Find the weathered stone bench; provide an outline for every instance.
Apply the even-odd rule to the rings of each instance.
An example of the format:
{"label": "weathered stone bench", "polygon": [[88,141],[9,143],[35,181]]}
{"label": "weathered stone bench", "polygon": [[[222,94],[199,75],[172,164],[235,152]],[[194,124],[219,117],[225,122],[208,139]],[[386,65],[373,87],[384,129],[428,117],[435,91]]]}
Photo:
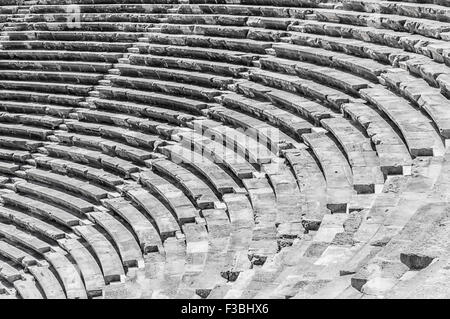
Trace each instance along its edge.
{"label": "weathered stone bench", "polygon": [[128,58],[131,64],[170,68],[187,70],[191,71],[209,73],[228,76],[237,76],[248,69],[244,66],[229,63],[210,61],[194,59],[173,57],[169,56],[159,55],[130,54]]}
{"label": "weathered stone bench", "polygon": [[130,189],[126,190],[126,195],[139,207],[146,211],[149,215],[155,222],[162,241],[164,242],[166,238],[175,236],[175,233],[181,229],[174,217],[168,209],[154,196],[144,189],[137,189]]}
{"label": "weathered stone bench", "polygon": [[56,240],[62,238],[66,237],[66,232],[46,222],[32,216],[26,214],[22,212],[14,210],[4,207],[0,207],[0,215],[1,217],[30,231],[35,232],[41,235],[50,239]]}
{"label": "weathered stone bench", "polygon": [[252,53],[259,54],[265,54],[267,49],[273,45],[269,42],[265,41],[259,41],[248,39],[239,39],[227,38],[199,36],[193,35],[194,36],[186,35],[150,33],[145,35],[149,43],[155,43],[172,45],[176,45],[198,47],[203,47],[217,49],[222,49]]}
{"label": "weathered stone bench", "polygon": [[408,150],[401,138],[393,129],[391,125],[383,118],[379,112],[365,104],[357,103],[350,103],[348,104],[344,104],[342,108],[344,115],[348,116],[354,121],[358,123],[363,127],[375,146],[380,163],[380,166],[384,174],[400,174],[409,175],[411,170],[412,161]]}
{"label": "weathered stone bench", "polygon": [[323,133],[313,133],[303,135],[304,141],[311,149],[321,165],[327,184],[327,207],[333,212],[346,211],[348,203],[352,194],[354,193],[353,186],[353,178],[351,168],[346,159],[335,143],[330,137]]}
{"label": "weathered stone bench", "polygon": [[0,110],[15,113],[38,114],[45,114],[52,115],[60,117],[67,117],[73,110],[72,108],[64,106],[36,103],[24,102],[12,101],[0,100]]}
{"label": "weathered stone bench", "polygon": [[379,159],[376,153],[372,148],[370,139],[366,138],[352,123],[345,119],[337,117],[335,118],[325,119],[321,120],[321,124],[336,138],[344,151],[352,169],[353,177],[353,186],[358,193],[377,193],[381,192],[384,182],[384,178],[381,169]]}
{"label": "weathered stone bench", "polygon": [[15,243],[19,243],[32,250],[40,254],[51,251],[51,245],[36,237],[30,234],[25,232],[14,226],[1,223],[0,226],[0,235]]}
{"label": "weathered stone bench", "polygon": [[[122,101],[118,101],[103,99],[92,98],[91,100],[99,110],[104,110],[122,112],[122,113],[136,115],[140,117],[149,117],[149,118],[171,123],[181,125],[188,121],[192,120],[196,118],[196,116],[190,114],[180,110],[174,110],[166,108],[160,107]],[[2,102],[0,100],[0,108]]]}
{"label": "weathered stone bench", "polygon": [[66,299],[66,296],[64,292],[63,288],[56,277],[51,270],[47,267],[42,267],[32,266],[27,268],[28,270],[39,284],[43,291],[46,299]]}
{"label": "weathered stone bench", "polygon": [[[50,93],[36,92],[20,90],[0,90],[0,100],[5,101],[3,100],[15,101],[25,103],[40,103],[48,105],[49,104],[55,104],[58,106],[78,107],[80,102],[84,100],[84,96],[66,95],[54,94]],[[25,88],[28,86],[22,84]]]}
{"label": "weathered stone bench", "polygon": [[129,47],[133,46],[133,43],[123,42],[99,42],[91,41],[87,42],[71,41],[65,41],[61,40],[57,41],[45,40],[32,40],[28,41],[24,40],[22,41],[0,41],[0,45],[5,50],[15,50],[18,57],[21,56],[18,50],[51,51],[80,51],[86,54],[94,52],[100,52],[104,53],[109,52],[120,52],[125,53]]}
{"label": "weathered stone bench", "polygon": [[28,183],[24,182],[21,182],[15,185],[19,193],[29,194],[37,197],[63,206],[67,208],[82,214],[92,211],[94,209],[94,205],[80,198],[49,188],[35,184]]}
{"label": "weathered stone bench", "polygon": [[12,193],[2,195],[2,200],[9,205],[18,207],[24,209],[33,213],[53,220],[62,225],[69,227],[77,225],[81,222],[79,218],[58,207],[39,201],[29,197],[22,196],[18,194]]}
{"label": "weathered stone bench", "polygon": [[[148,92],[122,88],[98,86],[95,88],[100,94],[100,98],[105,99],[110,99],[123,100],[138,103],[146,103],[150,105],[162,106],[166,106],[170,108],[190,111],[199,114],[201,110],[207,107],[207,103],[182,97],[173,96],[154,92]],[[0,95],[1,97],[1,90]]]}
{"label": "weathered stone bench", "polygon": [[120,158],[114,157],[104,154],[100,152],[73,146],[55,145],[49,145],[44,148],[53,156],[61,157],[65,158],[69,158],[74,161],[80,163],[93,165],[97,167],[102,167],[119,173],[123,175],[128,176],[132,173],[139,171],[139,168],[128,161],[124,160]]}
{"label": "weathered stone bench", "polygon": [[155,159],[148,162],[153,170],[161,173],[170,177],[182,186],[183,190],[188,197],[197,204],[200,209],[210,208],[214,208],[214,204],[218,202],[219,200],[213,191],[209,187],[209,186],[198,177],[188,170],[177,164],[165,159]]}
{"label": "weathered stone bench", "polygon": [[148,187],[153,191],[158,194],[173,211],[180,225],[188,223],[194,222],[196,217],[200,217],[198,211],[184,193],[168,181],[152,172],[148,171],[140,173],[139,179],[140,183]]}
{"label": "weathered stone bench", "polygon": [[90,246],[95,253],[100,263],[104,279],[107,284],[111,282],[123,280],[124,272],[121,260],[114,247],[101,232],[91,225],[84,225],[82,226],[76,226],[73,228],[74,232],[83,238]]}
{"label": "weathered stone bench", "polygon": [[179,46],[179,44],[172,45],[168,44],[160,44],[140,42],[133,45],[133,48],[130,48],[129,51],[137,51],[141,54],[149,54],[169,56],[194,59],[206,60],[227,63],[240,64],[244,66],[251,66],[253,61],[257,60],[261,55],[224,49],[209,48],[206,51],[204,47],[196,46]]}
{"label": "weathered stone bench", "polygon": [[102,227],[111,237],[113,241],[118,248],[119,254],[125,267],[142,267],[144,263],[140,247],[130,231],[121,223],[111,215],[106,212],[100,211],[97,211],[89,213],[89,218]]}
{"label": "weathered stone bench", "polygon": [[78,31],[58,31],[60,32],[38,30],[36,31],[14,31],[8,32],[9,39],[13,41],[32,41],[36,40],[47,41],[62,41],[105,42],[123,42],[127,43],[137,41],[138,38],[142,37],[146,33],[138,32],[118,32],[84,31],[86,32]]}
{"label": "weathered stone bench", "polygon": [[36,265],[38,264],[38,260],[27,252],[5,241],[0,241],[0,255],[9,260],[13,261],[15,264],[24,266],[31,266]]}
{"label": "weathered stone bench", "polygon": [[186,164],[192,167],[212,184],[218,193],[224,194],[239,190],[239,188],[235,181],[225,171],[212,161],[189,149],[178,145],[169,145],[158,148],[158,150],[169,158],[172,162]]}
{"label": "weathered stone bench", "polygon": [[105,171],[101,169],[90,167],[89,166],[61,159],[55,159],[51,157],[43,156],[35,158],[36,166],[52,170],[51,171],[65,174],[69,173],[86,179],[112,188],[123,183],[123,179],[115,175]]}
{"label": "weathered stone bench", "polygon": [[76,268],[72,263],[66,256],[61,253],[55,252],[48,252],[44,254],[44,256],[48,262],[52,265],[62,282],[68,299],[87,299],[87,296],[84,284]]}
{"label": "weathered stone bench", "polygon": [[[268,102],[262,102],[244,97],[238,94],[225,94],[221,102],[225,106],[234,108],[257,115],[262,120],[266,120],[272,124],[289,131],[296,136],[301,136],[303,133],[311,131],[311,124],[304,119],[281,108],[279,108]],[[285,133],[279,132],[280,142],[284,134]],[[252,125],[254,124],[247,121],[248,125]],[[258,125],[254,128],[258,131]],[[214,108],[210,109],[214,113]],[[277,142],[276,140],[271,142]],[[285,142],[288,143],[289,140]]]}
{"label": "weathered stone bench", "polygon": [[216,141],[212,140],[207,136],[204,136],[193,131],[186,132],[176,133],[181,139],[180,143],[187,146],[189,148],[193,147],[195,151],[215,163],[225,165],[238,179],[251,178],[256,170],[250,163],[245,160],[244,156]]}
{"label": "weathered stone bench", "polygon": [[50,172],[38,169],[30,169],[26,171],[26,176],[29,180],[40,182],[54,186],[58,186],[62,188],[79,194],[97,202],[98,202],[103,198],[107,197],[108,191],[99,187],[81,180]]}
{"label": "weathered stone bench", "polygon": [[216,75],[212,75],[199,72],[185,71],[186,70],[169,69],[157,67],[151,67],[138,65],[116,64],[114,67],[119,70],[121,75],[128,77],[153,78],[181,83],[187,83],[219,89],[224,89],[234,81],[227,77]]}
{"label": "weathered stone bench", "polygon": [[442,146],[439,136],[431,125],[428,119],[422,114],[411,106],[408,102],[382,87],[374,87],[376,88],[364,89],[360,91],[362,97],[374,105],[389,117],[396,125],[402,133],[410,152],[413,157],[418,156],[429,156],[439,153]]}
{"label": "weathered stone bench", "polygon": [[147,218],[135,207],[132,204],[121,198],[109,199],[103,201],[104,205],[124,219],[131,227],[139,240],[140,246],[144,254],[157,251],[163,252],[161,239],[156,229],[148,218]]}
{"label": "weathered stone bench", "polygon": [[179,84],[175,82],[167,81],[163,81],[155,79],[151,79],[136,77],[114,76],[108,76],[107,79],[111,82],[114,87],[121,87],[145,91],[158,92],[180,96],[183,96],[189,98],[209,101],[213,101],[214,97],[219,95],[222,93],[215,89],[202,87],[190,84],[182,83]]}

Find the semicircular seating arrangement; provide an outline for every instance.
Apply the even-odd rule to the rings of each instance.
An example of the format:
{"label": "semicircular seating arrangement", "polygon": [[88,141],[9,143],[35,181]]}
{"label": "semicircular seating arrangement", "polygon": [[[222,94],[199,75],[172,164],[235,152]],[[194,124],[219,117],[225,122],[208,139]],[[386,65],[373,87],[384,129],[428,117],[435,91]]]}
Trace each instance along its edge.
{"label": "semicircular seating arrangement", "polygon": [[450,242],[450,2],[442,0],[402,1],[356,0],[2,0],[0,6],[0,298],[375,298],[450,297]]}

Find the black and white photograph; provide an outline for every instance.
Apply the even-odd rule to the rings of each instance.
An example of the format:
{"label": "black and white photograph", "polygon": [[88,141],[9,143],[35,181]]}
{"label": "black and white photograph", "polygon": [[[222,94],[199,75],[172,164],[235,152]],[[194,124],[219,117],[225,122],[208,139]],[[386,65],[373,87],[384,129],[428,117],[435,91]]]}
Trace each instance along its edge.
{"label": "black and white photograph", "polygon": [[0,0],[0,304],[19,299],[140,299],[147,311],[163,301],[167,317],[188,318],[233,318],[281,316],[281,309],[298,302],[295,311],[313,306],[313,300],[450,299],[450,0]]}

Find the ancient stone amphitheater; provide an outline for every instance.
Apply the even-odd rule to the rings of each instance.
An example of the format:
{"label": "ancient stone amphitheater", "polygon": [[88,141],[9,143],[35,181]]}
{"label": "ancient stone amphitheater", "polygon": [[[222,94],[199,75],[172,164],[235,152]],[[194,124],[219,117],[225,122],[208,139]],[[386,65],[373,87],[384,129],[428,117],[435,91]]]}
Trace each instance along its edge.
{"label": "ancient stone amphitheater", "polygon": [[450,56],[450,0],[393,1],[361,0],[0,0],[0,298],[391,298],[450,297],[450,147]]}

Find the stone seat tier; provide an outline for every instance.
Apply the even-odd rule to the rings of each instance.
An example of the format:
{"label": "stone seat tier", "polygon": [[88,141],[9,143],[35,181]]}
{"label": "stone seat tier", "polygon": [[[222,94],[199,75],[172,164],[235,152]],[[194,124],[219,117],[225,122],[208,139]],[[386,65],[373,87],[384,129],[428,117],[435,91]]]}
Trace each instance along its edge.
{"label": "stone seat tier", "polygon": [[1,113],[0,111],[0,122],[13,123],[20,124],[37,126],[45,128],[55,129],[65,121],[60,118],[47,115],[23,114],[24,113],[11,113],[7,112]]}
{"label": "stone seat tier", "polygon": [[213,98],[223,93],[220,91],[215,89],[202,87],[190,84],[182,83],[179,84],[175,82],[156,80],[158,79],[151,79],[134,77],[116,76],[110,75],[105,78],[111,82],[114,87],[121,87],[145,91],[158,92],[180,96],[183,96],[189,98],[209,101],[213,101]]}
{"label": "stone seat tier", "polygon": [[42,267],[32,266],[27,268],[28,270],[39,284],[43,291],[46,299],[67,299],[63,289],[55,276],[51,270],[47,267]]}
{"label": "stone seat tier", "polygon": [[100,263],[104,279],[107,284],[114,281],[123,281],[124,271],[121,260],[113,245],[109,242],[107,238],[92,225],[84,225],[82,226],[76,226],[73,228],[74,232],[83,238],[89,245],[95,253]]}
{"label": "stone seat tier", "polygon": [[442,142],[438,134],[432,126],[429,119],[424,115],[415,109],[406,101],[383,87],[378,86],[373,88],[360,90],[361,96],[375,106],[390,118],[395,124],[401,132],[405,140],[411,155],[414,156],[430,156],[439,154],[442,150]]}
{"label": "stone seat tier", "polygon": [[176,163],[182,163],[191,167],[211,183],[219,194],[223,194],[238,191],[239,187],[232,177],[218,165],[212,161],[189,149],[178,145],[169,145],[160,148],[157,150],[165,155],[172,161]]}
{"label": "stone seat tier", "polygon": [[5,60],[12,60],[12,62],[16,61],[19,66],[26,63],[21,61],[35,61],[33,62],[41,61],[46,62],[51,61],[60,63],[61,62],[74,62],[73,65],[80,65],[83,61],[86,65],[88,61],[93,63],[92,69],[97,64],[100,68],[102,64],[110,63],[114,63],[118,61],[118,59],[122,57],[122,53],[108,52],[95,52],[59,50],[25,50],[4,50],[0,55],[0,59]]}
{"label": "stone seat tier", "polygon": [[[303,133],[311,131],[312,125],[304,119],[283,109],[275,106],[271,103],[259,101],[244,97],[238,94],[228,94],[223,96],[222,104],[233,109],[238,109],[256,116],[262,120],[266,120],[272,124],[288,131],[295,136],[301,136]],[[286,139],[285,143],[293,142],[293,140],[280,131],[279,132],[280,143],[285,137]],[[256,130],[259,130],[260,125],[253,125],[257,122],[253,120],[248,122],[245,126],[254,126]],[[274,143],[275,149],[278,150],[276,136],[274,140],[269,136],[266,137],[268,141]],[[264,135],[264,126],[270,131],[270,126],[266,124],[265,125],[261,127],[262,134]],[[232,112],[226,112],[231,118],[236,117],[231,114],[238,113],[233,110]],[[211,113],[215,113],[218,108],[211,108]],[[243,115],[238,115],[243,118],[247,118]]]}
{"label": "stone seat tier", "polygon": [[19,211],[14,210],[1,206],[0,207],[0,217],[1,217],[30,231],[35,232],[47,238],[55,240],[66,237],[66,232],[42,220]]}
{"label": "stone seat tier", "polygon": [[36,128],[36,127],[20,124],[0,123],[0,133],[5,135],[9,135],[27,137],[41,140],[45,140],[48,136],[53,134],[53,131],[48,129]]}
{"label": "stone seat tier", "polygon": [[171,45],[176,45],[198,47],[236,51],[259,54],[265,54],[267,49],[273,45],[270,42],[247,39],[239,39],[215,37],[210,37],[199,35],[185,35],[173,34],[151,33],[147,33],[146,37],[150,43],[155,43]]}
{"label": "stone seat tier", "polygon": [[331,86],[347,92],[351,94],[357,94],[360,89],[370,87],[371,85],[370,81],[364,79],[342,71],[312,64],[273,57],[266,57],[259,60],[259,61],[263,69],[295,75],[297,75],[302,78],[311,79],[321,83],[326,83]]}
{"label": "stone seat tier", "polygon": [[287,91],[293,93],[299,93],[304,97],[315,100],[317,100],[333,109],[333,110],[338,111],[341,104],[350,102],[356,100],[352,96],[330,87],[310,80],[302,79],[294,75],[282,74],[265,70],[256,69],[252,69],[249,76],[251,80],[257,83],[260,83],[266,86]]}
{"label": "stone seat tier", "polygon": [[34,282],[30,280],[18,280],[13,282],[13,284],[18,293],[21,297],[23,299],[44,299],[44,297],[37,287],[35,282]]}
{"label": "stone seat tier", "polygon": [[52,265],[62,282],[68,299],[87,299],[87,296],[84,284],[75,266],[64,254],[57,252],[46,252],[44,256],[48,262]]}
{"label": "stone seat tier", "polygon": [[[55,104],[59,106],[78,107],[80,102],[85,101],[83,96],[68,95],[39,92],[28,91],[22,90],[0,90],[0,99],[3,104],[3,101],[8,100],[8,102],[13,101],[18,103],[22,103],[33,104],[38,103],[47,104],[41,107],[47,109],[49,108],[45,106],[49,104],[51,105]],[[26,83],[22,81],[22,85],[25,86],[23,83]]]}
{"label": "stone seat tier", "polygon": [[50,244],[30,234],[23,231],[12,225],[1,223],[0,226],[0,234],[4,237],[13,242],[18,243],[40,254],[50,251],[52,249]]}
{"label": "stone seat tier", "polygon": [[30,180],[35,181],[54,186],[57,186],[69,191],[80,194],[91,200],[98,202],[103,198],[106,198],[108,195],[108,191],[92,184],[86,182],[82,180],[68,177],[63,175],[50,172],[38,169],[30,169],[26,171],[26,178]]}
{"label": "stone seat tier", "polygon": [[370,139],[366,138],[358,128],[352,125],[353,124],[344,118],[334,117],[336,118],[325,119],[321,120],[321,124],[337,139],[344,151],[352,169],[353,177],[353,186],[358,193],[379,193],[383,187],[384,179],[380,166],[379,159],[376,152],[372,148]]}
{"label": "stone seat tier", "polygon": [[187,58],[162,55],[156,55],[153,53],[149,54],[130,54],[128,59],[132,65],[141,65],[155,67],[160,67],[180,69],[198,72],[237,77],[240,73],[245,72],[248,68],[242,65],[220,62]]}
{"label": "stone seat tier", "polygon": [[59,32],[39,30],[33,31],[14,31],[8,32],[9,40],[16,41],[38,40],[45,41],[66,41],[97,42],[121,42],[128,43],[137,41],[138,38],[142,37],[146,33],[138,32],[130,32],[86,31],[82,32],[74,31],[59,31]]}
{"label": "stone seat tier", "polygon": [[92,254],[78,239],[72,238],[58,240],[58,244],[73,258],[77,265],[79,269],[84,282],[87,294],[92,297],[101,295],[102,291],[105,286],[105,281],[101,269],[96,260]]}
{"label": "stone seat tier", "polygon": [[17,162],[24,162],[29,159],[31,158],[31,156],[30,152],[26,151],[21,151],[8,149],[4,148],[0,148],[0,159],[5,160]]}
{"label": "stone seat tier", "polygon": [[178,132],[177,134],[181,139],[180,143],[187,146],[188,148],[193,147],[194,151],[209,159],[216,164],[221,164],[228,168],[238,179],[251,178],[256,170],[242,155],[216,141],[210,139],[209,136],[206,136],[190,131]]}
{"label": "stone seat tier", "polygon": [[74,95],[79,95],[84,96],[88,95],[88,92],[92,90],[94,86],[83,85],[79,84],[51,83],[42,82],[20,81],[2,81],[0,84],[0,89],[5,90],[25,90],[34,92],[47,93],[52,93]]}
{"label": "stone seat tier", "polygon": [[318,125],[321,119],[331,117],[336,112],[310,99],[308,99],[300,95],[271,87],[258,83],[242,80],[236,83],[237,91],[248,97],[259,98],[272,102],[273,104],[287,109],[294,113],[298,113],[303,117],[308,119]]}
{"label": "stone seat tier", "polygon": [[193,204],[185,194],[171,183],[153,172],[147,171],[140,173],[139,179],[140,183],[148,187],[153,191],[158,194],[173,211],[180,225],[195,222],[195,218],[200,216],[199,215],[198,211]]}
{"label": "stone seat tier", "polygon": [[407,175],[409,174],[412,163],[411,157],[407,148],[401,138],[388,122],[383,118],[379,112],[365,104],[357,103],[351,103],[347,104],[344,104],[342,108],[344,115],[349,117],[354,121],[360,124],[365,130],[375,147],[380,162],[380,166],[384,174],[402,174]]}
{"label": "stone seat tier", "polygon": [[327,135],[323,133],[313,133],[303,135],[304,142],[310,147],[320,164],[327,183],[327,206],[332,211],[346,210],[349,201],[351,196],[354,192],[353,187],[353,177],[350,165],[344,155],[332,139]]}
{"label": "stone seat tier", "polygon": [[280,237],[295,237],[299,235],[303,229],[302,223],[303,206],[302,196],[295,177],[290,170],[290,167],[280,160],[279,162],[262,165],[262,170],[266,175],[269,182],[273,189],[276,199],[277,214],[275,226],[276,224]]}
{"label": "stone seat tier", "polygon": [[22,265],[23,267],[37,265],[38,263],[37,259],[24,250],[17,247],[5,241],[0,241],[0,255],[18,265]]}
{"label": "stone seat tier", "polygon": [[236,280],[240,273],[250,267],[249,254],[249,249],[253,236],[254,221],[253,216],[253,210],[250,202],[244,194],[225,194],[222,199],[226,204],[231,226],[229,241],[227,248],[227,264],[221,269],[221,276],[230,281]]}
{"label": "stone seat tier", "polygon": [[128,161],[123,159],[107,155],[100,152],[73,146],[69,146],[53,144],[45,146],[45,149],[50,155],[64,158],[68,158],[74,162],[93,165],[95,167],[100,167],[117,172],[126,177],[135,172],[140,171],[139,167],[132,164]]}
{"label": "stone seat tier", "polygon": [[110,235],[118,249],[123,265],[127,267],[134,267],[132,266],[142,267],[144,262],[140,248],[132,233],[120,222],[111,215],[106,212],[100,211],[97,211],[89,213],[89,218],[99,225]]}
{"label": "stone seat tier", "polygon": [[[117,156],[127,161],[135,162],[138,164],[143,164],[145,160],[151,158],[151,153],[152,149],[148,150],[148,145],[146,150],[134,146],[135,138],[128,143],[122,143],[113,141],[99,136],[85,135],[73,133],[63,133],[56,133],[57,138],[61,141],[70,145],[95,148],[102,151],[106,154]],[[128,135],[120,135],[121,132],[113,131],[109,132],[119,135],[122,139]],[[81,127],[80,123],[85,124],[81,122],[76,122],[77,129]],[[144,142],[152,143],[154,141],[140,140]],[[131,132],[124,129],[125,133],[129,133]],[[152,138],[148,135],[148,139]],[[82,125],[86,128],[88,126]]]}
{"label": "stone seat tier", "polygon": [[44,168],[49,169],[56,173],[71,174],[75,176],[83,178],[93,182],[113,188],[118,185],[123,184],[123,179],[113,174],[108,172],[101,169],[90,167],[89,166],[62,159],[55,159],[50,157],[44,156],[40,156],[35,158],[36,166]]}
{"label": "stone seat tier", "polygon": [[13,193],[3,194],[2,197],[3,201],[8,205],[15,206],[28,211],[34,214],[48,218],[60,224],[69,227],[81,224],[80,223],[80,219],[73,215],[55,206],[50,205],[46,203],[36,200],[32,198],[23,196]]}
{"label": "stone seat tier", "polygon": [[332,53],[327,50],[323,49],[307,47],[299,45],[282,43],[278,44],[274,44],[272,47],[275,52],[277,57],[297,60],[314,62],[320,65],[336,67],[363,77],[376,82],[378,81],[378,76],[383,72],[391,67],[379,63],[370,59],[354,57],[350,57],[346,54],[334,52]]}
{"label": "stone seat tier", "polygon": [[161,68],[162,67],[151,67],[138,65],[120,64],[115,64],[114,68],[118,70],[122,76],[131,77],[138,77],[153,78],[181,83],[191,83],[196,85],[218,89],[224,89],[234,81],[228,77],[207,74],[199,72],[194,72],[182,70]]}
{"label": "stone seat tier", "polygon": [[[29,40],[31,41],[24,40],[20,41],[0,41],[0,46],[5,50],[17,50],[17,56],[21,56],[18,50],[52,51],[56,50],[61,51],[65,51],[94,52],[126,52],[128,48],[132,46],[133,42],[97,42],[91,41],[87,42],[67,41],[61,41]],[[34,59],[33,55],[32,59]]]}
{"label": "stone seat tier", "polygon": [[77,83],[85,85],[93,85],[97,84],[98,80],[102,80],[102,75],[89,73],[79,73],[77,74],[71,73],[51,72],[39,71],[17,70],[11,71],[0,71],[0,79],[8,81],[15,81],[13,80],[23,81],[25,80],[39,82],[52,82],[73,83]]}
{"label": "stone seat tier", "polygon": [[22,274],[14,267],[8,263],[4,261],[0,260],[0,278],[4,279],[10,283],[12,283],[17,280],[21,280],[22,278]]}
{"label": "stone seat tier", "polygon": [[[296,34],[293,38],[299,37],[299,39],[309,39],[317,44],[324,44],[328,43],[332,45],[320,45],[323,47],[328,47],[339,48],[345,52],[353,54],[357,52],[363,55],[369,54],[373,58],[386,63],[393,63],[397,57],[401,60],[415,55],[412,52],[432,58],[437,62],[444,62],[449,64],[448,49],[448,44],[445,40],[431,39],[418,34],[411,34],[407,32],[400,32],[372,27],[358,26],[351,26],[343,24],[327,22],[309,21],[302,21],[297,25],[290,26],[290,29],[301,32],[308,32],[301,34]],[[360,41],[367,42],[371,44],[364,44]],[[350,38],[348,39],[343,39],[339,37]]]}
{"label": "stone seat tier", "polygon": [[323,217],[328,211],[326,207],[327,202],[326,189],[326,182],[323,174],[311,150],[305,149],[291,149],[283,151],[283,156],[287,159],[287,164],[291,167],[297,181],[299,189],[302,195],[301,199],[302,203],[305,208],[302,212],[302,225],[305,230],[317,230]]}
{"label": "stone seat tier", "polygon": [[142,208],[154,221],[157,227],[162,241],[163,241],[168,237],[173,237],[177,231],[180,231],[180,227],[177,222],[175,218],[169,210],[154,196],[144,189],[135,188],[137,189],[130,189],[126,190],[126,194],[137,206]]}
{"label": "stone seat tier", "polygon": [[[81,13],[88,12],[99,13],[104,12],[108,13],[113,12],[121,12],[142,13],[163,12],[167,12],[167,9],[173,7],[169,4],[155,4],[151,2],[141,2],[137,1],[121,3],[112,1],[95,2],[81,1],[77,0],[73,4],[79,5]],[[41,3],[35,4],[30,7],[30,13],[66,13],[66,9],[61,1],[58,3],[46,3],[48,4]]]}
{"label": "stone seat tier", "polygon": [[24,150],[33,151],[42,146],[44,143],[40,141],[33,140],[17,137],[13,137],[2,135],[4,136],[0,136],[0,145],[5,147]]}
{"label": "stone seat tier", "polygon": [[[91,98],[90,101],[95,105],[97,109],[102,110],[107,110],[117,112],[139,116],[140,118],[145,117],[156,120],[161,121],[168,122],[172,124],[182,125],[187,121],[198,118],[193,115],[180,110],[172,110],[167,108],[135,103],[120,101],[116,101],[104,99]],[[1,106],[1,100],[0,103]]]}
{"label": "stone seat tier", "polygon": [[[82,31],[91,32],[123,32],[130,33],[128,32],[143,33],[148,32],[153,26],[152,24],[146,23],[120,22],[122,23],[112,22],[87,22],[81,21],[77,22],[78,30]],[[73,25],[67,24],[67,21],[63,22],[39,22],[31,24],[34,30],[39,31],[73,31]]]}
{"label": "stone seat tier", "polygon": [[155,171],[170,177],[180,185],[186,195],[201,209],[210,208],[214,208],[214,206],[219,200],[212,189],[202,180],[191,172],[183,167],[175,163],[165,159],[155,159],[150,161],[151,168]]}
{"label": "stone seat tier", "polygon": [[258,59],[261,55],[251,53],[222,49],[209,48],[206,51],[204,47],[184,46],[180,46],[174,43],[174,45],[138,42],[129,49],[130,53],[151,54],[193,59],[205,60],[235,64],[239,64],[245,66],[250,66],[252,62]]}
{"label": "stone seat tier", "polygon": [[52,116],[64,117],[68,117],[69,113],[73,112],[73,108],[65,106],[52,105],[50,104],[35,103],[16,101],[12,101],[0,100],[0,108],[2,111],[6,111],[10,113],[15,113],[19,112],[29,114],[40,114]]}
{"label": "stone seat tier", "polygon": [[37,197],[46,201],[52,202],[65,207],[66,208],[72,210],[81,214],[88,213],[94,209],[94,205],[78,197],[73,196],[63,192],[59,191],[46,187],[35,184],[23,182],[19,182],[15,186],[19,193],[33,195]]}
{"label": "stone seat tier", "polygon": [[[163,106],[174,109],[186,110],[195,114],[200,114],[201,110],[209,106],[204,102],[199,101],[186,98],[153,92],[148,92],[129,89],[125,88],[121,88],[101,86],[97,86],[95,90],[99,92],[99,97],[103,99],[112,99],[126,101],[136,103],[143,103],[148,105],[161,107]],[[0,98],[1,96],[1,91],[0,92]]]}
{"label": "stone seat tier", "polygon": [[[382,78],[388,86],[395,90],[414,104],[418,106],[426,112],[432,119],[438,128],[441,135],[445,138],[450,138],[450,116],[448,113],[448,106],[449,100],[440,93],[439,89],[428,87],[426,82],[424,80],[413,77],[403,70],[394,70],[397,72],[388,72],[381,75]],[[439,80],[440,76],[437,79]]]}
{"label": "stone seat tier", "polygon": [[367,1],[359,2],[352,0],[344,0],[341,7],[345,10],[350,10],[377,13],[387,13],[410,17],[419,18],[449,22],[450,20],[446,17],[449,13],[450,9],[444,6],[432,4],[420,3],[409,3],[385,1]]}
{"label": "stone seat tier", "polygon": [[[76,111],[78,119],[90,122],[94,122],[110,124],[122,127],[129,129],[140,130],[155,134],[160,134],[164,132],[164,130],[170,130],[175,128],[156,121],[141,118],[143,117],[134,116],[130,114],[124,114],[94,110],[82,109],[77,109]],[[130,140],[133,138],[139,141],[142,137],[144,133],[138,132],[133,132],[122,129],[118,129],[118,132]],[[107,125],[99,127],[100,134],[102,130],[106,132],[111,131],[111,126]],[[134,144],[145,146],[149,146],[149,143],[144,143],[142,141]],[[151,140],[156,138],[146,133],[146,138]],[[111,135],[118,135],[116,134],[108,133]]]}
{"label": "stone seat tier", "polygon": [[211,120],[196,120],[192,122],[194,131],[200,134],[205,134],[219,141],[227,146],[228,148],[235,149],[248,159],[249,163],[260,165],[264,163],[268,163],[275,157],[276,149],[270,150],[266,144],[266,140],[261,142],[254,138],[251,133],[223,125],[219,122]]}
{"label": "stone seat tier", "polygon": [[274,257],[282,244],[279,243],[280,238],[277,236],[281,234],[277,232],[277,219],[278,211],[276,194],[270,185],[269,181],[266,177],[260,176],[259,177],[251,178],[243,180],[244,186],[249,194],[249,198],[253,208],[254,214],[255,227],[253,229],[252,240],[249,247],[248,257],[253,265],[262,265],[268,260]]}
{"label": "stone seat tier", "polygon": [[[48,60],[11,60],[13,59],[0,60],[0,66],[3,69],[19,71],[20,70],[26,70],[54,72],[64,72],[87,73],[106,73],[108,69],[112,68],[112,63],[96,62],[70,61]],[[81,60],[81,57],[78,59]]]}
{"label": "stone seat tier", "polygon": [[104,205],[124,219],[131,227],[138,238],[140,246],[144,254],[157,251],[162,250],[162,246],[161,239],[155,227],[148,218],[135,207],[132,204],[121,198],[109,199],[103,201]]}

